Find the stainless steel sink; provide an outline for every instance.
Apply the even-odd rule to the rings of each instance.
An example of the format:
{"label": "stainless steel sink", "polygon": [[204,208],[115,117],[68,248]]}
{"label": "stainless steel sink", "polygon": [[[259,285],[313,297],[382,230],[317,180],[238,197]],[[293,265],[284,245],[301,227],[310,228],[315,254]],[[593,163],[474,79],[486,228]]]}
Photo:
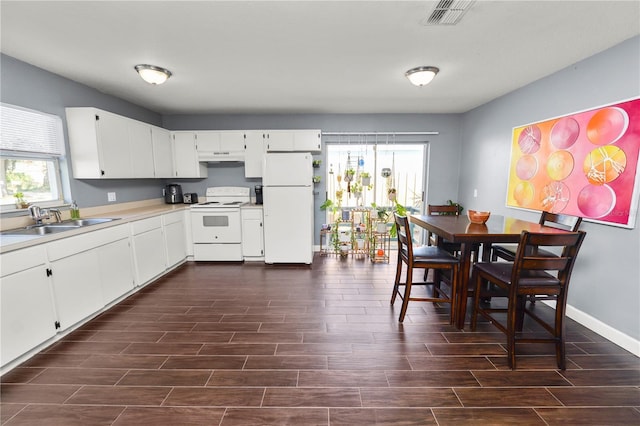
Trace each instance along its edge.
{"label": "stainless steel sink", "polygon": [[8,230],[0,232],[0,235],[9,236],[43,236],[68,231],[88,226],[110,222],[116,220],[115,218],[92,218],[88,219],[82,219],[68,220],[57,223],[49,223],[41,225],[34,225],[23,228]]}
{"label": "stainless steel sink", "polygon": [[70,226],[81,227],[95,225],[110,222],[119,219],[113,218],[90,218],[86,219],[78,219],[66,220],[62,222],[58,223],[53,223],[45,225],[46,226],[62,227],[66,226]]}
{"label": "stainless steel sink", "polygon": [[58,226],[44,225],[4,231],[0,234],[9,236],[12,235],[22,236],[35,235],[35,236],[42,235],[46,235],[63,232],[79,228],[79,226],[68,225],[66,226],[59,226],[62,224],[58,224]]}

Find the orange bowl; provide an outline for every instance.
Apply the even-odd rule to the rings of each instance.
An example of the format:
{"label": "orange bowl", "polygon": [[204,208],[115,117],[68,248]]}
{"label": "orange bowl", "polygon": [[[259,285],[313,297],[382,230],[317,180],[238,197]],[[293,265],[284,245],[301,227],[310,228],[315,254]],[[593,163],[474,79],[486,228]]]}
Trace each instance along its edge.
{"label": "orange bowl", "polygon": [[488,211],[482,211],[468,210],[467,214],[470,221],[471,222],[477,224],[484,224],[489,218],[491,213]]}

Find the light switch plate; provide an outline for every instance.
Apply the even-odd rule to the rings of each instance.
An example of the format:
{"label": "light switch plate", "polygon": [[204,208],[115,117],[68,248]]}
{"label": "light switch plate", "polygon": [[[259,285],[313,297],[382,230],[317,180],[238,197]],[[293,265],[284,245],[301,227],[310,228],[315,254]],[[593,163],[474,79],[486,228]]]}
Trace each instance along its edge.
{"label": "light switch plate", "polygon": [[115,202],[116,200],[116,193],[114,192],[108,192],[108,202]]}

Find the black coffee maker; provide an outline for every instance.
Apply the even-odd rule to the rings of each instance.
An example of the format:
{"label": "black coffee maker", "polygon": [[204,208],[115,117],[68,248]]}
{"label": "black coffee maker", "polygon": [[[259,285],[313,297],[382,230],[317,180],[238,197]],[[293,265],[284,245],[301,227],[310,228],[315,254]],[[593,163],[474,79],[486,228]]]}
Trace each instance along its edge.
{"label": "black coffee maker", "polygon": [[256,200],[255,203],[259,205],[262,205],[263,203],[263,189],[262,185],[256,185],[254,188],[256,196]]}
{"label": "black coffee maker", "polygon": [[170,184],[165,186],[164,193],[165,203],[170,204],[176,204],[183,203],[183,195],[181,185],[177,184]]}

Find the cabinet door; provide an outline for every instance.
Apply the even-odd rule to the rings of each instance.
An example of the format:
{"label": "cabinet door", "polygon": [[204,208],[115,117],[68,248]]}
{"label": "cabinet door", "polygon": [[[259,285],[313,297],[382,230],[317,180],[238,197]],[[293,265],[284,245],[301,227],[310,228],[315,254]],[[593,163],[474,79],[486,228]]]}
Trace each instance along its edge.
{"label": "cabinet door", "polygon": [[222,152],[240,152],[244,151],[244,146],[245,142],[244,137],[245,132],[241,131],[220,131],[220,145],[219,150]]}
{"label": "cabinet door", "polygon": [[136,284],[139,286],[147,283],[162,273],[166,268],[166,260],[165,245],[163,237],[162,228],[160,227],[133,236],[133,244],[134,260],[136,276]]}
{"label": "cabinet door", "polygon": [[154,174],[154,178],[169,178],[174,177],[173,170],[173,157],[171,141],[171,135],[170,131],[157,127],[152,127],[151,130],[153,150]]}
{"label": "cabinet door", "polygon": [[4,365],[49,339],[56,334],[53,302],[45,265],[37,267],[2,277],[2,283],[0,287],[1,315],[0,323],[1,327],[0,365]]}
{"label": "cabinet door", "polygon": [[297,130],[293,132],[294,134],[294,151],[319,153],[321,150],[321,130]]}
{"label": "cabinet door", "polygon": [[171,267],[183,261],[186,257],[185,230],[184,221],[180,221],[167,224],[164,227],[164,233],[166,250],[167,260],[167,266]]}
{"label": "cabinet door", "polygon": [[99,274],[99,259],[97,250],[93,249],[58,260],[51,263],[52,279],[54,298],[61,330],[65,330],[101,309],[104,305]]}
{"label": "cabinet door", "polygon": [[262,177],[262,169],[265,149],[263,141],[263,132],[257,131],[244,132],[245,146],[245,178],[258,178]]}
{"label": "cabinet door", "polygon": [[260,257],[264,256],[264,241],[263,230],[262,209],[242,209],[242,216],[243,220],[242,225],[242,244],[243,258]]}
{"label": "cabinet door", "polygon": [[175,177],[207,177],[206,166],[202,165],[198,162],[196,147],[196,140],[194,132],[174,132],[173,137],[173,143],[174,165]]}
{"label": "cabinet door", "polygon": [[265,136],[266,152],[289,152],[294,150],[294,132],[286,130],[271,130],[266,132]]}
{"label": "cabinet door", "polygon": [[126,119],[117,115],[105,112],[101,112],[96,115],[97,137],[99,146],[101,173],[103,178],[129,178],[133,177],[133,168],[131,158],[129,139],[129,132]]}
{"label": "cabinet door", "polygon": [[153,146],[152,142],[151,125],[133,120],[128,120],[128,130],[131,158],[133,167],[132,172],[134,178],[154,178],[154,173]]}
{"label": "cabinet door", "polygon": [[128,238],[107,244],[96,249],[98,253],[100,277],[104,305],[108,304],[130,291],[135,287],[134,282],[134,276],[132,262],[132,254]]}
{"label": "cabinet door", "polygon": [[220,132],[216,131],[204,131],[196,133],[196,141],[197,151],[202,152],[216,152],[220,151]]}

